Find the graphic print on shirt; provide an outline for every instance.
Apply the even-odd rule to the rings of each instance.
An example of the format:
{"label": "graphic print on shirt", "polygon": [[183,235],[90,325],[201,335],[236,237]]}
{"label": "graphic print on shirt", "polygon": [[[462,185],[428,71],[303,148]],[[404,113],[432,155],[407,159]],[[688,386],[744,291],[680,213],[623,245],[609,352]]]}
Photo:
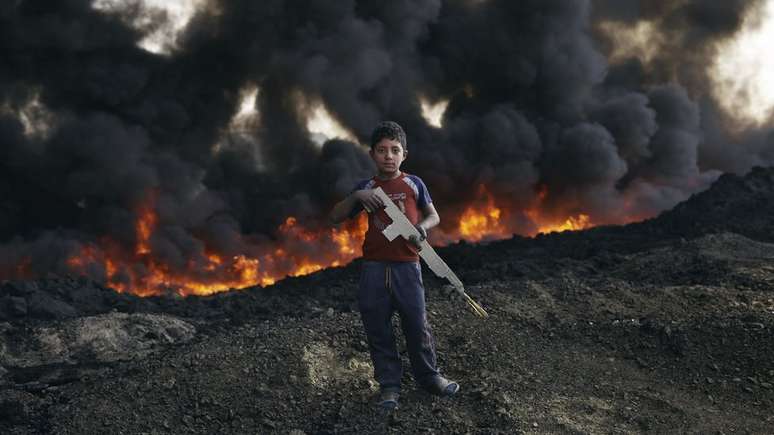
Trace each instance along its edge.
{"label": "graphic print on shirt", "polygon": [[[400,177],[388,180],[379,180],[375,178],[363,180],[357,184],[353,190],[370,189],[381,187],[388,196],[408,219],[414,224],[420,220],[422,208],[433,202],[422,180],[418,177],[403,173]],[[391,221],[383,210],[377,210],[368,214],[368,229],[365,236],[363,246],[363,258],[368,260],[383,261],[418,261],[418,256],[415,247],[402,237],[389,242],[382,233]],[[351,213],[352,217],[364,210],[362,204],[358,203]]]}
{"label": "graphic print on shirt", "polygon": [[406,214],[405,203],[407,195],[404,191],[399,193],[389,193],[388,196],[396,205],[401,211],[404,215]]}

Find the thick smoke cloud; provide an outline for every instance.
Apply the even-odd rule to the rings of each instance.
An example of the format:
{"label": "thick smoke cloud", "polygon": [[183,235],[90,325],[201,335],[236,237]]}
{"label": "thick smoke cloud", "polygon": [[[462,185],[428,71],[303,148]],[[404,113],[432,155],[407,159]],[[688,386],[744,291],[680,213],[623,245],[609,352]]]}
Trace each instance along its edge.
{"label": "thick smoke cloud", "polygon": [[[159,218],[150,242],[154,253],[173,270],[203,263],[209,249],[229,255],[260,254],[289,215],[310,228],[324,226],[328,208],[374,170],[364,146],[334,139],[320,147],[310,140],[305,121],[313,105],[321,104],[364,144],[374,123],[387,118],[400,122],[408,131],[409,157],[404,168],[425,178],[443,218],[443,231],[453,233],[457,216],[485,188],[508,210],[514,231],[533,231],[526,209],[539,207],[545,216],[560,218],[583,212],[599,223],[618,223],[659,213],[707,185],[721,171],[746,171],[754,164],[772,163],[772,134],[761,129],[744,133],[738,152],[728,152],[732,139],[721,124],[728,122],[707,95],[702,63],[712,52],[713,43],[735,33],[747,8],[758,7],[759,2],[672,1],[456,0],[440,1],[210,0],[191,21],[168,56],[139,49],[138,42],[166,17],[136,8],[110,12],[95,10],[90,0],[22,0],[0,4],[0,274],[64,272],[66,259],[84,244],[97,242],[105,235],[130,251],[137,242],[137,218],[150,203]],[[607,60],[611,43],[595,26],[609,20],[633,24],[641,20],[658,20],[662,32],[677,43],[646,66],[634,58],[612,65]],[[250,85],[260,89],[255,107],[259,119],[235,135],[231,123],[240,103],[240,91]],[[419,98],[450,100],[441,129],[431,126],[422,116]],[[24,115],[34,100],[44,107],[46,116]]]}
{"label": "thick smoke cloud", "polygon": [[[604,86],[609,89],[620,88],[647,93],[652,87],[667,83],[676,83],[687,92],[688,104],[697,105],[698,120],[701,137],[695,146],[700,170],[705,171],[715,170],[742,173],[757,165],[771,165],[770,151],[774,146],[770,136],[770,122],[762,127],[745,126],[742,130],[718,105],[711,94],[712,81],[708,74],[708,65],[717,53],[719,43],[734,36],[740,29],[746,16],[762,16],[766,0],[739,0],[719,2],[708,0],[664,0],[652,1],[630,0],[594,0],[594,23],[615,22],[631,27],[641,22],[651,22],[655,32],[652,45],[656,47],[654,58],[644,62],[633,53],[627,58],[610,66]],[[611,35],[597,30],[596,35],[601,50],[609,54],[612,46]]]}

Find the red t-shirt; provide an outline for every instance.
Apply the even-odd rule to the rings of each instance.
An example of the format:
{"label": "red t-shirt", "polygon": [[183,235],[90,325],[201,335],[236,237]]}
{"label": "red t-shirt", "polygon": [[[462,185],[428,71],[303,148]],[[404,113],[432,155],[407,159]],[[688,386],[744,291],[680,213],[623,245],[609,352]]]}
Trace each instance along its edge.
{"label": "red t-shirt", "polygon": [[[415,225],[419,222],[421,210],[432,201],[424,183],[418,176],[402,173],[397,177],[390,180],[381,180],[375,177],[358,183],[353,191],[381,187],[384,191],[407,217],[410,222]],[[380,232],[389,225],[392,221],[383,209],[373,213],[368,214],[368,227],[363,246],[363,258],[367,260],[384,261],[418,261],[417,249],[413,245],[402,237],[397,237],[391,242]],[[350,215],[353,217],[363,210],[362,204],[358,203]]]}

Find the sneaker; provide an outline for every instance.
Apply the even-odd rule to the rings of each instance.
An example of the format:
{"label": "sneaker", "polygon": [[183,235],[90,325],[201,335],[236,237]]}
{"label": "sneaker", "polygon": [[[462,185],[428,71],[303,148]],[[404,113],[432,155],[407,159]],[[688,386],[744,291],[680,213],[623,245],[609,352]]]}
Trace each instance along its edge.
{"label": "sneaker", "polygon": [[437,376],[432,379],[430,383],[424,386],[425,389],[432,394],[442,396],[452,396],[456,394],[459,390],[460,386],[457,382],[451,381],[447,379],[442,376]]}
{"label": "sneaker", "polygon": [[397,409],[398,407],[399,392],[392,390],[383,390],[380,394],[378,401],[378,406],[383,409],[390,411]]}

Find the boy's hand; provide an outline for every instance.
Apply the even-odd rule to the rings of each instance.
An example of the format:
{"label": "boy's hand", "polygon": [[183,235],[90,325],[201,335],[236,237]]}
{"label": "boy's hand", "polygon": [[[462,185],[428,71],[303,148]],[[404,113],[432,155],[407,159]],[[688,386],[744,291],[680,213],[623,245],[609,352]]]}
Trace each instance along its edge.
{"label": "boy's hand", "polygon": [[353,195],[363,206],[368,213],[378,210],[384,207],[384,204],[380,197],[374,193],[374,191],[370,189],[365,189],[363,190],[359,190],[353,193]]}
{"label": "boy's hand", "polygon": [[421,242],[425,240],[427,237],[427,233],[425,229],[420,225],[418,223],[415,227],[419,233],[419,237],[418,239],[415,235],[410,236],[409,241],[415,245],[418,250],[421,250]]}
{"label": "boy's hand", "polygon": [[419,242],[424,241],[427,237],[427,233],[426,229],[422,226],[418,224],[414,226],[420,234]]}

